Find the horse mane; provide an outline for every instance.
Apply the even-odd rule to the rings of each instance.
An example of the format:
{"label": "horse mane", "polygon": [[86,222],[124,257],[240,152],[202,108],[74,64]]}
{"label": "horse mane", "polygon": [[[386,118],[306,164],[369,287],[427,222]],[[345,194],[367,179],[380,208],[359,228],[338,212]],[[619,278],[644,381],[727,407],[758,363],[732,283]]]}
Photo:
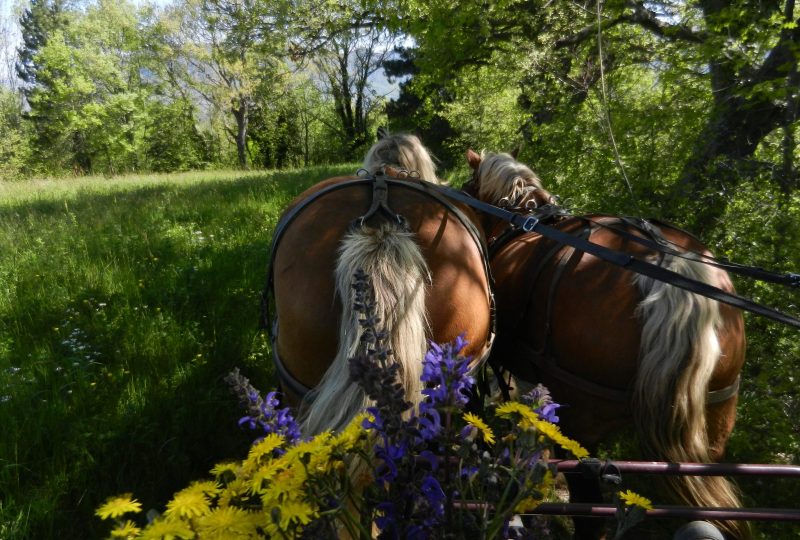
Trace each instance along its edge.
{"label": "horse mane", "polygon": [[479,186],[479,198],[494,204],[513,207],[530,192],[536,190],[544,190],[541,180],[531,169],[507,153],[497,153],[482,151],[481,160],[478,170]]}
{"label": "horse mane", "polygon": [[437,178],[436,171],[436,166],[429,151],[414,134],[389,134],[384,131],[384,136],[373,145],[366,154],[362,167],[373,175],[385,167],[391,167],[418,174],[420,178],[432,183],[441,184],[445,183]]}

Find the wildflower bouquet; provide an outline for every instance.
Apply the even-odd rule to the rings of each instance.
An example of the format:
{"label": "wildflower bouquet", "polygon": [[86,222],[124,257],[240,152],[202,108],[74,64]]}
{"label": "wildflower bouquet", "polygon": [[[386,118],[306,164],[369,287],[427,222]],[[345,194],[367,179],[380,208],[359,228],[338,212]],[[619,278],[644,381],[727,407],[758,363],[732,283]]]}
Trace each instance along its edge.
{"label": "wildflower bouquet", "polygon": [[356,307],[362,314],[364,353],[351,359],[351,378],[363,387],[374,404],[339,433],[325,432],[305,440],[288,409],[280,409],[274,391],[263,398],[237,370],[228,379],[249,410],[239,423],[259,433],[245,460],[219,464],[211,470],[214,480],[196,482],[175,495],[164,512],[142,528],[121,516],[140,510],[140,504],[129,496],[113,498],[96,511],[100,517],[118,520],[110,536],[120,538],[387,538],[508,538],[518,534],[508,528],[513,516],[535,508],[551,490],[554,472],[543,457],[546,449],[555,444],[584,459],[589,453],[558,430],[555,404],[542,386],[536,388],[520,401],[485,407],[484,414],[467,410],[475,381],[468,372],[469,359],[462,355],[466,342],[461,337],[446,345],[432,344],[423,362],[424,399],[416,408],[406,401],[397,376],[398,368],[384,344],[385,336],[373,314],[367,277],[356,275]]}

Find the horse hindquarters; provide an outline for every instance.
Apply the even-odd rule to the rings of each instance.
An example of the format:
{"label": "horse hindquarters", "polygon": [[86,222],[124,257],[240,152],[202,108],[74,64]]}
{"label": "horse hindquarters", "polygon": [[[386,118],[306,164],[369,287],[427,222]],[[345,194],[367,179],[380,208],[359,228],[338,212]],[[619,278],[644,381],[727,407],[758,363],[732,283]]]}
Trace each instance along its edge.
{"label": "horse hindquarters", "polygon": [[348,233],[342,241],[335,271],[336,291],[342,307],[339,331],[338,350],[333,361],[318,385],[316,398],[304,413],[303,429],[306,434],[313,434],[328,429],[340,429],[368,404],[367,396],[358,385],[350,381],[348,360],[359,352],[362,331],[357,312],[353,308],[352,280],[356,270],[361,269],[370,277],[373,288],[376,314],[382,327],[390,331],[388,345],[395,359],[401,366],[401,375],[407,398],[415,403],[421,390],[419,377],[426,348],[427,321],[425,307],[425,289],[429,279],[427,264],[411,233],[400,229],[396,223],[383,223],[376,227],[362,226]]}

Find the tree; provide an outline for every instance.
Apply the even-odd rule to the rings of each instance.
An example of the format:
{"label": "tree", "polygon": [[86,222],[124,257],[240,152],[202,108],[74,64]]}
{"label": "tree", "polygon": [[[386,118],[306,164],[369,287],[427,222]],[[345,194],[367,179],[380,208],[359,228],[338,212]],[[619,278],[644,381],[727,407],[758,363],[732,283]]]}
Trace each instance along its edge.
{"label": "tree", "polygon": [[82,11],[72,11],[63,14],[67,24],[49,34],[45,44],[32,56],[31,72],[35,74],[35,83],[29,90],[27,98],[30,110],[26,119],[34,125],[36,150],[46,169],[57,171],[68,169],[84,172],[98,171],[113,172],[138,168],[142,118],[148,93],[141,81],[138,22],[130,3],[101,0]]}
{"label": "tree", "polygon": [[30,148],[27,131],[22,120],[22,105],[19,94],[0,85],[0,131],[3,135],[0,139],[0,179],[10,179],[20,177],[25,170],[30,156]]}
{"label": "tree", "polygon": [[317,51],[314,63],[324,78],[324,88],[332,98],[334,107],[343,139],[348,142],[347,159],[357,158],[362,152],[366,144],[371,142],[369,118],[382,102],[380,98],[371,86],[371,79],[382,67],[383,62],[392,51],[394,36],[375,24],[362,18],[354,18],[350,28],[345,28],[332,34],[326,47]]}
{"label": "tree", "polygon": [[396,47],[394,56],[384,61],[383,65],[384,71],[390,82],[399,81],[399,92],[397,97],[386,103],[386,111],[390,128],[395,131],[414,132],[424,140],[426,145],[446,168],[463,162],[463,152],[451,152],[448,143],[458,137],[458,133],[446,118],[441,115],[445,105],[453,101],[453,96],[444,83],[418,76],[420,72],[416,62],[417,49],[413,47]]}
{"label": "tree", "polygon": [[18,58],[16,64],[17,74],[25,85],[24,90],[28,96],[37,86],[47,85],[47,80],[41,80],[38,76],[40,69],[35,60],[37,53],[42,50],[47,43],[50,36],[56,31],[64,28],[68,22],[65,0],[31,0],[29,6],[22,14],[19,23],[21,29],[22,43],[18,50]]}
{"label": "tree", "polygon": [[235,143],[238,163],[242,169],[248,166],[248,130],[256,93],[267,86],[279,83],[285,68],[283,61],[285,46],[284,18],[286,6],[279,2],[264,3],[253,0],[189,0],[185,5],[167,12],[161,26],[168,29],[167,47],[164,51],[168,68],[167,75],[176,87],[186,89],[203,100],[210,107],[223,111],[233,119],[226,126],[226,131]]}
{"label": "tree", "polygon": [[[516,71],[520,112],[519,129],[524,140],[531,144],[549,126],[599,102],[595,121],[603,123],[609,149],[614,129],[612,115],[615,85],[636,71],[659,85],[681,79],[688,92],[678,100],[680,107],[691,106],[703,123],[691,133],[680,133],[691,138],[691,146],[679,145],[680,154],[674,153],[671,160],[681,162],[680,172],[665,181],[672,186],[665,194],[661,188],[648,189],[651,194],[673,202],[694,200],[700,203],[685,212],[699,231],[711,225],[725,210],[727,198],[716,195],[721,188],[729,192],[765,167],[752,159],[755,151],[770,133],[796,123],[798,83],[796,46],[799,30],[793,0],[755,2],[733,0],[574,2],[557,4],[536,0],[507,0],[489,5],[416,1],[384,4],[376,7],[397,28],[412,34],[418,46],[417,60],[421,77],[457,83],[457,74],[484,66],[509,64]],[[616,170],[624,163],[620,154],[614,158]],[[787,138],[785,156],[791,154],[791,138]],[[697,88],[705,89],[705,96],[698,95]]]}

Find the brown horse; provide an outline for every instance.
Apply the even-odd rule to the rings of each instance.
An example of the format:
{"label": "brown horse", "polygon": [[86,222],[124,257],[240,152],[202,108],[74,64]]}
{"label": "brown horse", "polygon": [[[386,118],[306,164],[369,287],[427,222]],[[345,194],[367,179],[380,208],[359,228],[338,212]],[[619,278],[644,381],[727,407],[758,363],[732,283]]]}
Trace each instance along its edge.
{"label": "brown horse", "polygon": [[411,173],[402,178],[383,176],[384,169],[416,171],[429,182],[438,182],[430,155],[414,135],[393,135],[379,140],[368,153],[363,167],[369,175],[327,179],[300,194],[283,214],[273,239],[272,278],[275,307],[273,354],[287,402],[300,406],[303,431],[309,435],[329,429],[340,429],[369,403],[362,390],[349,379],[348,360],[359,351],[361,328],[353,304],[352,278],[359,268],[371,278],[377,315],[388,336],[386,341],[400,367],[408,401],[418,403],[422,396],[420,378],[422,363],[429,341],[446,342],[464,333],[475,365],[487,355],[492,333],[491,298],[482,231],[476,227],[478,220],[469,208],[456,205],[430,191]]}
{"label": "brown horse", "polygon": [[[500,364],[519,379],[544,383],[556,401],[569,406],[559,410],[563,431],[591,449],[632,420],[646,458],[676,462],[708,462],[720,459],[734,424],[738,382],[745,355],[744,321],[739,310],[621,268],[534,233],[503,235],[509,224],[486,215],[484,225],[489,242],[498,313],[498,337],[490,360]],[[734,288],[726,272],[697,262],[695,254],[710,255],[706,247],[690,234],[664,223],[638,221],[603,215],[569,216],[551,212],[550,226],[614,250],[625,252],[730,292]],[[488,203],[546,216],[553,200],[534,173],[507,153],[478,155],[470,150],[467,157],[475,174],[464,190]],[[669,489],[681,502],[696,506],[740,507],[735,489],[726,479],[715,477],[674,477]],[[570,484],[572,500],[590,500],[599,496],[599,488],[574,479]],[[664,244],[685,255],[659,253],[631,239],[630,234]],[[734,522],[719,525],[736,537],[747,536],[747,528]],[[588,524],[575,521],[579,534],[591,535]]]}

